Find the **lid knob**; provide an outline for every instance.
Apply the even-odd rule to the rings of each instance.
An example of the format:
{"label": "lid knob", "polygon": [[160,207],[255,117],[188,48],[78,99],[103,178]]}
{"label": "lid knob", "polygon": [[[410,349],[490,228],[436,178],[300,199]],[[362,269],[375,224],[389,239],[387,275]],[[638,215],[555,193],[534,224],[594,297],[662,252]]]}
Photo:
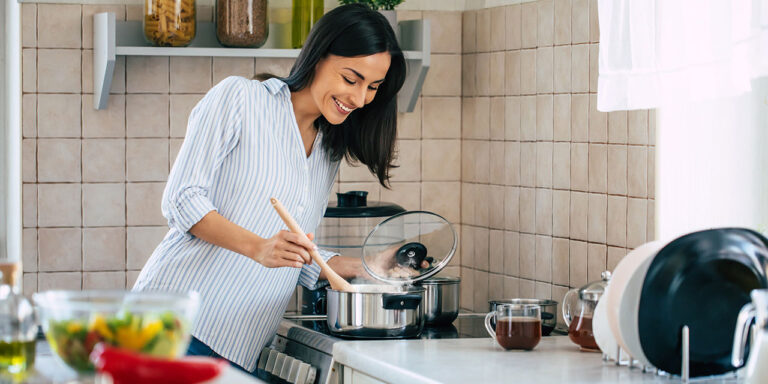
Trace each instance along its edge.
{"label": "lid knob", "polygon": [[345,193],[337,193],[337,207],[365,207],[367,204],[367,191],[349,191]]}
{"label": "lid knob", "polygon": [[416,242],[413,242],[406,244],[399,248],[396,253],[396,260],[398,265],[415,269],[419,269],[427,254],[427,249],[423,244]]}

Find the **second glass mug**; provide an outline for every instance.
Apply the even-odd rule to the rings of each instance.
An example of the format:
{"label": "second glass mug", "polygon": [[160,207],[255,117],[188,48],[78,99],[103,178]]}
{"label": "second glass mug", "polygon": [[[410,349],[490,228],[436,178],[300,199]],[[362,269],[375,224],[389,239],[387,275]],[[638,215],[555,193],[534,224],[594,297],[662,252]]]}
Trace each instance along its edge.
{"label": "second glass mug", "polygon": [[[532,350],[540,341],[542,336],[541,325],[541,309],[539,305],[535,304],[503,304],[497,306],[495,311],[489,312],[485,318],[485,326],[490,336],[494,338],[499,345],[506,350],[515,349]],[[491,318],[495,318],[496,325],[495,330],[491,325]]]}

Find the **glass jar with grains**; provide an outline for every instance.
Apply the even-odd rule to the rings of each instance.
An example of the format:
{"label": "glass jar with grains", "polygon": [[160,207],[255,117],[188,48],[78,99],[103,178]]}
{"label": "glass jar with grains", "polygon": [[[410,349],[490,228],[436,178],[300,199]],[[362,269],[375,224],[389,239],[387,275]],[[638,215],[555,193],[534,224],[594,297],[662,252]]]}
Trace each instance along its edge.
{"label": "glass jar with grains", "polygon": [[268,34],[267,7],[267,0],[217,0],[216,5],[216,34],[219,41],[222,45],[233,47],[245,47],[254,48],[262,46],[266,41]]}
{"label": "glass jar with grains", "polygon": [[165,46],[176,47],[189,45],[195,36],[196,28],[195,0],[146,0],[145,5],[143,23],[145,38],[151,43],[158,46]]}

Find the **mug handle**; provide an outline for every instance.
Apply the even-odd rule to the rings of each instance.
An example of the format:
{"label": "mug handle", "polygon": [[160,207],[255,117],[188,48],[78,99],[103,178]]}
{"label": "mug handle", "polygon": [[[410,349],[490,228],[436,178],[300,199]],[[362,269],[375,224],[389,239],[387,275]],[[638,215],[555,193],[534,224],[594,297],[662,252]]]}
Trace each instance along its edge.
{"label": "mug handle", "polygon": [[486,314],[484,323],[487,331],[491,338],[495,339],[496,335],[495,331],[491,326],[491,319],[495,314],[496,313],[493,311]]}
{"label": "mug handle", "polygon": [[732,358],[732,362],[733,367],[738,368],[744,364],[744,358],[748,334],[748,330],[754,319],[756,314],[755,307],[751,302],[743,306],[738,315],[736,325],[733,344]]}

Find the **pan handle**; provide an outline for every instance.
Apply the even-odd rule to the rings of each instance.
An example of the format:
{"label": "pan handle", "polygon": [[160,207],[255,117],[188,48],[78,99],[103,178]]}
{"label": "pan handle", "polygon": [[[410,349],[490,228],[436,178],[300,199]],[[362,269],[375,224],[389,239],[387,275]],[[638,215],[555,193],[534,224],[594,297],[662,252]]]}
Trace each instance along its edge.
{"label": "pan handle", "polygon": [[392,294],[386,293],[382,295],[383,303],[382,305],[384,309],[414,309],[418,308],[422,300],[422,296],[417,294]]}

